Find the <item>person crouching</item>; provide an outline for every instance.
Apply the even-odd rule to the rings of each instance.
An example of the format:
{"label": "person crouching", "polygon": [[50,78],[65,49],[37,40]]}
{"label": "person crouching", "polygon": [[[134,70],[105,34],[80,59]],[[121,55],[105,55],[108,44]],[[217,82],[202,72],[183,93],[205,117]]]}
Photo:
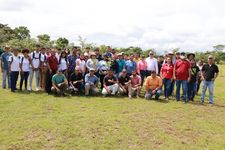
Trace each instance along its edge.
{"label": "person crouching", "polygon": [[59,95],[59,96],[63,95],[64,97],[65,93],[65,92],[67,88],[68,83],[66,78],[64,74],[63,75],[62,70],[58,69],[56,74],[54,76],[53,74],[52,81],[52,85],[51,90],[55,95]]}

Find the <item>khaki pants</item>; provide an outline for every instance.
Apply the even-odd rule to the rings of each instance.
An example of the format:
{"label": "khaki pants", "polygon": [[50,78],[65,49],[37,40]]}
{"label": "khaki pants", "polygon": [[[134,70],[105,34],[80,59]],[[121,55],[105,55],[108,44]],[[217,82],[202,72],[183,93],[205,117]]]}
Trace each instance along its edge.
{"label": "khaki pants", "polygon": [[129,96],[134,96],[136,93],[136,96],[140,96],[139,95],[141,89],[141,86],[135,87],[133,87],[129,86]]}
{"label": "khaki pants", "polygon": [[51,91],[55,94],[64,94],[65,91],[67,87],[67,84],[61,84],[60,86],[56,86],[61,90],[59,91],[57,91],[55,87],[52,86]]}
{"label": "khaki pants", "polygon": [[91,94],[96,95],[97,95],[99,91],[97,87],[93,85],[91,85],[88,83],[86,83],[85,86],[85,95],[89,95],[91,91]]}
{"label": "khaki pants", "polygon": [[44,68],[40,70],[40,86],[42,90],[44,90],[46,86],[46,78],[47,74],[46,76],[47,71],[47,67],[45,66]]}

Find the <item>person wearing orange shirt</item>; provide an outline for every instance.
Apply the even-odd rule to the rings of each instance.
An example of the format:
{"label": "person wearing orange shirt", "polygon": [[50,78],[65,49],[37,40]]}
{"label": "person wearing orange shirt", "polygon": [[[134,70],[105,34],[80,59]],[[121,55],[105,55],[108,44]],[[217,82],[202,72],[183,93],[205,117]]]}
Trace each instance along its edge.
{"label": "person wearing orange shirt", "polygon": [[155,95],[155,98],[157,101],[162,93],[162,80],[158,75],[157,77],[156,71],[152,71],[150,76],[147,77],[145,82],[146,90],[145,98],[148,100],[151,100],[153,95]]}

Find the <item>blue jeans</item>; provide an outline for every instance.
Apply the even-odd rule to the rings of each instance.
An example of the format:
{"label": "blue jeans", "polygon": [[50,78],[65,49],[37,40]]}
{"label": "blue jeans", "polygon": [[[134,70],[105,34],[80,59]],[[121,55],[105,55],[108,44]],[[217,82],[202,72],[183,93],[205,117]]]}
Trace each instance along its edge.
{"label": "blue jeans", "polygon": [[19,71],[11,71],[11,91],[15,91],[16,89],[17,80],[18,80]]}
{"label": "blue jeans", "polygon": [[180,88],[182,84],[182,92],[183,90],[182,95],[183,101],[185,101],[186,103],[187,97],[187,80],[176,80],[176,100],[179,101],[180,99]]}
{"label": "blue jeans", "polygon": [[158,90],[157,90],[155,94],[152,93],[152,90],[149,90],[148,93],[145,94],[145,98],[149,100],[151,100],[153,95],[154,95],[155,95],[155,99],[158,100],[162,93],[162,90],[160,89]]}
{"label": "blue jeans", "polygon": [[191,81],[191,82],[188,83],[188,100],[192,100],[193,102],[196,92],[196,82]]}
{"label": "blue jeans", "polygon": [[8,81],[8,87],[10,90],[11,86],[11,77],[9,71],[10,70],[5,70],[4,68],[2,75],[2,88],[5,89],[6,87],[6,78]]}
{"label": "blue jeans", "polygon": [[33,68],[30,68],[30,72],[29,75],[30,73],[29,84],[29,88],[32,89],[32,85],[33,79],[34,74],[35,74],[36,88],[36,89],[39,88],[39,70],[35,70],[35,71],[31,69]]}
{"label": "blue jeans", "polygon": [[141,86],[143,86],[143,83],[146,76],[146,70],[140,70],[140,74],[142,82],[141,80]]}
{"label": "blue jeans", "polygon": [[168,98],[170,96],[171,86],[171,79],[164,78],[163,80],[164,88],[164,94],[165,98]]}
{"label": "blue jeans", "polygon": [[213,96],[214,85],[214,81],[203,81],[203,87],[202,92],[201,101],[204,102],[205,96],[205,94],[208,86],[209,92],[209,103],[212,103],[212,105],[214,101]]}

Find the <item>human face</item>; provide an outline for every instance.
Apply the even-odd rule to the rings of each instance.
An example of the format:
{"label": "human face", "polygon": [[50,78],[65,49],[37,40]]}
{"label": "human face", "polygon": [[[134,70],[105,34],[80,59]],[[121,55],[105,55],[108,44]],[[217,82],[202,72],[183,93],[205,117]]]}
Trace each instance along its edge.
{"label": "human face", "polygon": [[137,72],[136,74],[136,71],[132,71],[132,75],[135,76],[136,76]]}
{"label": "human face", "polygon": [[134,55],[130,55],[130,60],[133,61],[134,57]]}
{"label": "human face", "polygon": [[150,52],[149,55],[150,58],[153,58],[154,55],[153,52]]}
{"label": "human face", "polygon": [[90,72],[91,77],[92,76],[94,75],[94,71],[92,69]]}
{"label": "human face", "polygon": [[167,63],[170,64],[172,63],[172,61],[170,57],[167,57]]}
{"label": "human face", "polygon": [[208,61],[209,64],[212,64],[214,60],[212,59],[214,58],[209,58]]}
{"label": "human face", "polygon": [[109,76],[113,76],[113,71],[111,70],[109,70],[108,73]]}
{"label": "human face", "polygon": [[152,78],[156,78],[156,73],[153,73],[151,74]]}

